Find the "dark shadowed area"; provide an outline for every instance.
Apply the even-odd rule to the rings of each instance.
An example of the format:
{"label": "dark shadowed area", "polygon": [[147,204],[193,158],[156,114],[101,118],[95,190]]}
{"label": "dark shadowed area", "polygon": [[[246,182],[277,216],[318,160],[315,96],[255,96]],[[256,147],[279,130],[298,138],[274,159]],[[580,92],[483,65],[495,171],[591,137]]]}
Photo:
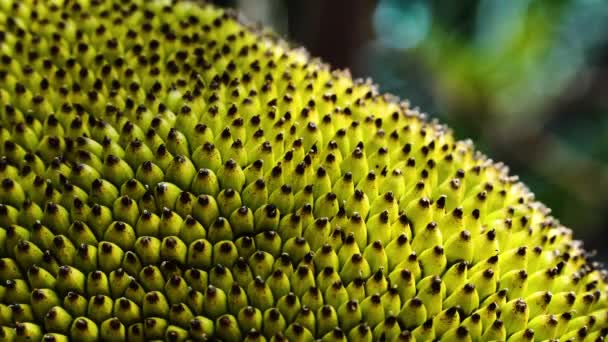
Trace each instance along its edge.
{"label": "dark shadowed area", "polygon": [[501,1],[479,0],[446,1],[356,0],[314,0],[300,1],[278,0],[213,1],[219,5],[239,8],[250,19],[263,23],[338,68],[349,68],[356,77],[371,77],[383,91],[398,95],[453,128],[459,138],[471,138],[479,149],[499,161],[504,161],[535,193],[537,198],[553,209],[554,216],[573,229],[577,238],[584,240],[588,249],[597,250],[599,262],[608,260],[608,249],[605,244],[608,227],[608,127],[608,2],[597,0]]}

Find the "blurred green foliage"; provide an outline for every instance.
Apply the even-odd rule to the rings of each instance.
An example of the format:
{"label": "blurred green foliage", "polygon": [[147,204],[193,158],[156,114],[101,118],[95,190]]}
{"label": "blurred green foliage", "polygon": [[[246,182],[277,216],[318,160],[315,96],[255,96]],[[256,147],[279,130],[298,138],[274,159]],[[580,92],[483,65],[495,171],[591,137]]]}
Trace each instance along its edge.
{"label": "blurred green foliage", "polygon": [[524,0],[512,1],[478,0],[443,1],[437,0],[307,0],[224,0],[217,3],[237,7],[249,17],[272,27],[287,38],[307,47],[313,55],[321,57],[336,67],[350,68],[355,76],[373,78],[382,91],[396,94],[452,127],[459,138],[471,138],[481,151],[511,166],[512,173],[519,175],[564,224],[574,229],[577,237],[583,239],[589,248],[598,250],[600,260],[608,260],[608,251],[603,234],[608,230],[608,130],[608,2],[601,0]]}

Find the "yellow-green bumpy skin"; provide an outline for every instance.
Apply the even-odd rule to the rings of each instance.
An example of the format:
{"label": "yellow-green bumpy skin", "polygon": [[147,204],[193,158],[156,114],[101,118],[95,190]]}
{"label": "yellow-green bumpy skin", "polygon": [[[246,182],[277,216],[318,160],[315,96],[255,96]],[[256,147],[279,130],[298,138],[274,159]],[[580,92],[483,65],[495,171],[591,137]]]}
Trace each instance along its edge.
{"label": "yellow-green bumpy skin", "polygon": [[602,341],[608,327],[607,278],[575,239],[507,168],[475,151],[471,142],[455,140],[452,131],[391,96],[380,94],[369,80],[353,80],[347,71],[335,71],[229,11],[190,2],[128,0],[0,0],[0,341],[145,341],[149,340],[298,341],[432,341]]}

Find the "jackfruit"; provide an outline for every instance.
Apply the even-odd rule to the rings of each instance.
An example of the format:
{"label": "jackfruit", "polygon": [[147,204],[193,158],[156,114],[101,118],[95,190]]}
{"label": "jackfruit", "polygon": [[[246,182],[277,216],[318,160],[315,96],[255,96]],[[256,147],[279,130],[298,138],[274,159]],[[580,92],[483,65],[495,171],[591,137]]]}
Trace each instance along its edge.
{"label": "jackfruit", "polygon": [[449,129],[392,96],[381,94],[369,80],[353,79],[347,71],[336,71],[265,29],[250,24],[231,11],[187,1],[107,0],[0,0],[0,32],[0,339],[4,341],[142,341],[147,340],[320,341],[531,341],[535,340],[602,341],[608,330],[607,276],[572,236],[507,168],[476,151],[470,141],[457,141]]}

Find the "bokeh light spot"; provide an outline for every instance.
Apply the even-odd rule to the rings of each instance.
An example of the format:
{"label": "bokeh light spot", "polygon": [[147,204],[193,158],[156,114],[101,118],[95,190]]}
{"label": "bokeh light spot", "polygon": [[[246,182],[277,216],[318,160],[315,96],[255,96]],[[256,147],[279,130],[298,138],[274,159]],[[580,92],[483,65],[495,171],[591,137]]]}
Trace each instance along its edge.
{"label": "bokeh light spot", "polygon": [[429,30],[430,24],[430,12],[427,4],[420,1],[404,2],[385,0],[379,3],[374,14],[373,21],[375,31],[381,44],[387,47],[397,49],[406,49],[416,47],[426,36]]}

